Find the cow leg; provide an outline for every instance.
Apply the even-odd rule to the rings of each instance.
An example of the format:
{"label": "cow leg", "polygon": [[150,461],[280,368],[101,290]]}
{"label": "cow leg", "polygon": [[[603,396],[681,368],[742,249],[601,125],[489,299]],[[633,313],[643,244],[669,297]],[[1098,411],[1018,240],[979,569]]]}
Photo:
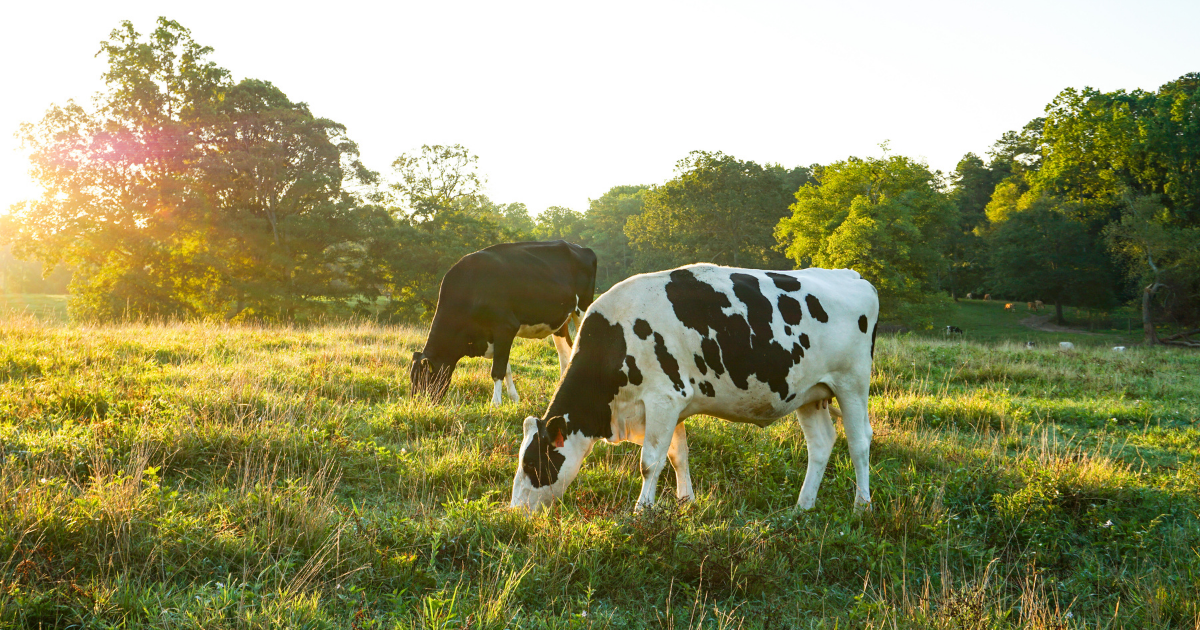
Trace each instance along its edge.
{"label": "cow leg", "polygon": [[676,473],[676,496],[681,501],[692,501],[694,497],[688,464],[688,449],[685,426],[683,422],[679,422],[676,426],[667,455]]}
{"label": "cow leg", "polygon": [[849,452],[855,471],[857,486],[854,505],[856,511],[870,510],[871,504],[871,497],[869,485],[869,459],[872,434],[868,412],[868,385],[865,383],[857,387],[844,388],[839,392],[835,392],[842,415],[843,427],[847,440]]}
{"label": "cow leg", "polygon": [[509,357],[513,340],[515,336],[515,331],[495,331],[493,335],[493,362],[491,373],[494,383],[494,388],[492,400],[492,407],[499,407],[502,401],[502,383],[509,371]]}
{"label": "cow leg", "polygon": [[507,388],[507,392],[510,399],[515,403],[519,403],[520,400],[512,378],[511,364],[509,364],[506,369],[505,384]]}
{"label": "cow leg", "polygon": [[802,406],[797,412],[799,422],[804,433],[808,454],[808,466],[797,504],[798,509],[807,510],[814,506],[819,487],[836,439],[836,433],[826,401],[821,400]]}
{"label": "cow leg", "polygon": [[568,324],[564,323],[562,327],[552,335],[553,342],[557,351],[560,364],[560,375],[565,372],[568,363],[570,358],[571,348],[571,341],[569,335]]}
{"label": "cow leg", "polygon": [[658,478],[666,462],[667,457],[679,419],[679,410],[663,402],[645,401],[645,421],[640,470],[643,478],[642,489],[635,510],[640,510],[655,503]]}

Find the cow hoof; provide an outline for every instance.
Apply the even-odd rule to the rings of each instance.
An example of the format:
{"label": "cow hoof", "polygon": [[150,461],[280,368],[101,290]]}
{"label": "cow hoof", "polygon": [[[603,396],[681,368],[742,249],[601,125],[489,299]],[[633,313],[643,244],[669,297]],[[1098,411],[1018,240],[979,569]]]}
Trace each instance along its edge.
{"label": "cow hoof", "polygon": [[854,508],[854,513],[860,515],[868,512],[872,512],[872,503],[869,501],[865,502],[861,502],[856,500]]}

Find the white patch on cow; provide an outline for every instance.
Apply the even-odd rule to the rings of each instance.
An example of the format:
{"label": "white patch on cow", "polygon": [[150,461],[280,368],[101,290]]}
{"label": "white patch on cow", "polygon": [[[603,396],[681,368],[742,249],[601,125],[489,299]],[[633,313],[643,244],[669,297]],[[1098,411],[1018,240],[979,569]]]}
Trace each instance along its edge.
{"label": "white patch on cow", "polygon": [[1119,352],[1123,352],[1126,350],[1126,346],[1117,346],[1112,348],[1113,351]]}
{"label": "white patch on cow", "polygon": [[[577,476],[584,459],[591,451],[594,441],[577,432],[570,433],[565,437],[563,447],[555,449],[566,458],[556,480],[553,484],[536,488],[524,472],[524,456],[537,431],[538,418],[531,416],[526,418],[523,424],[523,437],[520,447],[516,473],[514,477],[512,499],[509,507],[525,509],[530,512],[548,507],[556,498],[561,497],[566,488]],[[569,426],[569,413],[563,416]]]}
{"label": "white patch on cow", "polygon": [[1070,351],[1074,349],[1074,345],[1072,342],[1068,342],[1064,341],[1065,342],[1060,342],[1059,346],[1061,350],[1066,351]]}
{"label": "white patch on cow", "polygon": [[549,325],[543,324],[538,324],[533,326],[521,325],[516,334],[516,337],[530,339],[542,339],[552,334],[557,328],[552,329]]}
{"label": "white patch on cow", "polygon": [[488,342],[487,347],[482,357],[489,359],[493,358],[494,354],[494,345],[492,342]]}
{"label": "white patch on cow", "polygon": [[502,402],[502,386],[503,380],[494,380],[494,388],[491,405],[494,409],[500,406]]}

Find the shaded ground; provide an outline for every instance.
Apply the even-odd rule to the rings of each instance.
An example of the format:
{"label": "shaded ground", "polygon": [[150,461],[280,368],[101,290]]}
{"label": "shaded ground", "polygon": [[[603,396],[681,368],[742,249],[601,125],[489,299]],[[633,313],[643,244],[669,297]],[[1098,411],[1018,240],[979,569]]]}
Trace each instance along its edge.
{"label": "shaded ground", "polygon": [[1052,323],[1053,315],[1033,315],[1019,320],[1021,325],[1031,329],[1047,332],[1072,333],[1093,336],[1109,336],[1098,333],[1083,331],[1068,327]]}

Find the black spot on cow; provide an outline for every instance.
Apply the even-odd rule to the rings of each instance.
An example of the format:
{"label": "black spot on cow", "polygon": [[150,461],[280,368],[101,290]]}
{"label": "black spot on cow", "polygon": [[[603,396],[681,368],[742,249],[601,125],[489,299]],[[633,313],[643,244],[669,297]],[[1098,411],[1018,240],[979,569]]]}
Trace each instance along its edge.
{"label": "black spot on cow", "polygon": [[792,347],[791,353],[791,357],[793,364],[798,363],[804,356],[804,348],[799,344],[797,344]]}
{"label": "black spot on cow", "polygon": [[822,323],[828,323],[828,316],[817,297],[811,294],[805,295],[805,301],[809,309],[810,315]]}
{"label": "black spot on cow", "polygon": [[[548,408],[546,417],[564,416],[568,418],[567,433],[582,432],[586,437],[607,438],[612,437],[611,424],[612,413],[610,404],[621,388],[631,382],[635,373],[631,368],[628,377],[622,368],[636,365],[628,360],[624,329],[619,323],[611,323],[600,313],[592,312],[585,318],[580,327],[574,356]],[[642,372],[636,371],[637,378],[642,378]]]}
{"label": "black spot on cow", "polygon": [[652,332],[653,332],[648,322],[643,319],[638,319],[634,321],[633,332],[641,339],[646,340]]}
{"label": "black spot on cow", "polygon": [[789,325],[797,325],[802,321],[803,313],[800,303],[795,299],[785,294],[781,294],[778,299],[778,305],[780,313],[785,323]]}
{"label": "black spot on cow", "polygon": [[706,375],[708,370],[707,365],[704,360],[700,355],[694,355],[695,364],[702,375]]}
{"label": "black spot on cow", "polygon": [[695,384],[696,382],[695,378],[689,378],[689,380],[691,384]]}
{"label": "black spot on cow", "polygon": [[707,365],[711,366],[716,376],[719,377],[725,372],[721,358],[721,350],[716,340],[706,337],[701,340],[701,351],[703,355],[703,359]]}
{"label": "black spot on cow", "polygon": [[677,360],[671,355],[666,346],[664,338],[658,333],[654,333],[655,345],[655,354],[663,371],[671,380],[676,391],[684,391],[685,387],[681,377]]}
{"label": "black spot on cow", "polygon": [[799,338],[800,344],[806,349],[810,348],[810,342],[809,338],[807,334],[802,333]]}
{"label": "black spot on cow", "polygon": [[772,272],[767,272],[766,275],[771,278],[775,285],[780,289],[784,291],[799,291],[801,287],[801,283],[794,277],[784,274]]}
{"label": "black spot on cow", "polygon": [[535,488],[553,484],[557,479],[565,458],[554,446],[555,434],[562,433],[565,438],[566,426],[563,417],[557,415],[546,422],[538,419],[538,431],[526,449],[523,459],[523,469]]}
{"label": "black spot on cow", "polygon": [[641,384],[643,381],[643,376],[636,364],[635,356],[627,355],[625,361],[628,372],[628,379],[629,383],[636,386]]}
{"label": "black spot on cow", "polygon": [[790,353],[775,339],[771,327],[775,305],[761,292],[758,277],[748,274],[734,273],[730,275],[734,295],[745,304],[747,315],[726,314],[721,310],[732,306],[728,297],[710,285],[699,280],[691,270],[679,269],[672,272],[666,288],[667,296],[679,321],[702,335],[701,346],[704,360],[718,377],[727,370],[734,385],[743,390],[749,389],[748,376],[753,375],[784,399],[788,394],[787,375],[793,364]]}
{"label": "black spot on cow", "polygon": [[707,381],[701,381],[698,385],[698,389],[705,395],[709,397],[715,397],[715,389],[711,383]]}
{"label": "black spot on cow", "polygon": [[793,393],[784,401],[786,402],[790,402],[795,399],[797,394]]}
{"label": "black spot on cow", "polygon": [[861,315],[858,320],[858,324],[860,329],[864,334],[867,333],[868,321],[866,315]]}

